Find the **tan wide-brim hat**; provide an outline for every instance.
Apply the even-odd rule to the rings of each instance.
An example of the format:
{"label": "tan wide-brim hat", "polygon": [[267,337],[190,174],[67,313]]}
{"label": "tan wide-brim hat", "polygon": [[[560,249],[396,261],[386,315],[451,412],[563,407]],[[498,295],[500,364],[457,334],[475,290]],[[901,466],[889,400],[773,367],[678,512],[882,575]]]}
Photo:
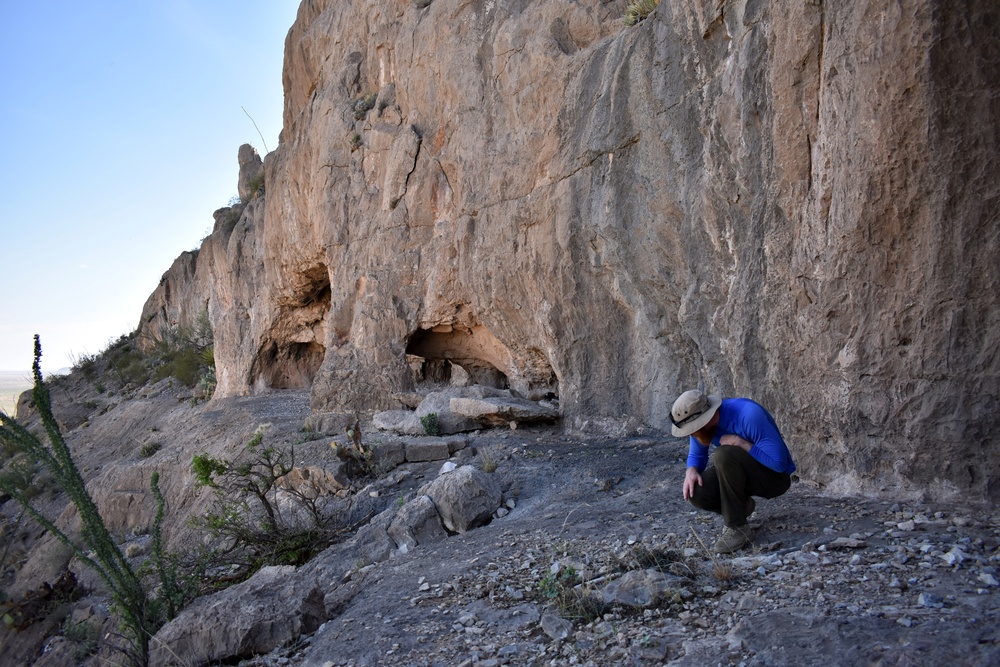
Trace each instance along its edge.
{"label": "tan wide-brim hat", "polygon": [[712,418],[720,406],[722,401],[721,395],[706,395],[699,390],[690,390],[685,392],[674,401],[671,411],[672,433],[675,437],[684,437],[689,436],[704,427]]}

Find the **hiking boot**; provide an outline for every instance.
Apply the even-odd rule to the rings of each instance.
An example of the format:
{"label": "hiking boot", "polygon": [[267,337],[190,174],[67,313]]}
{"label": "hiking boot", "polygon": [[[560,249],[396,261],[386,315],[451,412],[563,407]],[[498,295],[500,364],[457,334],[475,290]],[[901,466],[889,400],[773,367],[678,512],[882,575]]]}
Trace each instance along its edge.
{"label": "hiking boot", "polygon": [[746,505],[746,510],[745,515],[747,519],[754,513],[756,504],[752,496],[747,498]]}
{"label": "hiking boot", "polygon": [[726,554],[731,553],[741,548],[750,542],[753,538],[753,530],[748,525],[733,527],[726,527],[722,535],[715,544],[715,551],[720,554]]}

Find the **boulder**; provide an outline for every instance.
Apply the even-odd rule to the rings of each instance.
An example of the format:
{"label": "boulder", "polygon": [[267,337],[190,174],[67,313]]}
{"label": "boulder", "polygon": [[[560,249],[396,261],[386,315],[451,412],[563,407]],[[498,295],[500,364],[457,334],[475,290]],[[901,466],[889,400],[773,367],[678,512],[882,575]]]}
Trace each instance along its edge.
{"label": "boulder", "polygon": [[410,410],[387,410],[374,414],[372,424],[374,428],[384,431],[389,431],[406,435],[423,435],[425,430],[415,412]]}
{"label": "boulder", "polygon": [[661,601],[674,595],[680,595],[680,590],[686,585],[691,584],[690,580],[653,569],[628,571],[618,578],[605,586],[600,592],[605,605],[623,605],[632,607],[649,608],[658,605]]}
{"label": "boulder", "polygon": [[398,547],[403,550],[408,550],[419,545],[439,541],[447,537],[447,533],[442,525],[440,516],[433,500],[428,495],[418,495],[400,508],[388,529],[388,533]]}
{"label": "boulder", "polygon": [[305,498],[312,499],[334,494],[341,489],[349,488],[351,483],[346,473],[342,462],[338,461],[329,463],[322,467],[318,466],[309,466],[295,467],[287,474],[277,480],[276,484],[279,489],[293,492]]}
{"label": "boulder", "polygon": [[301,636],[315,631],[326,618],[323,592],[317,584],[309,585],[292,577],[296,568],[289,566],[272,566],[263,568],[247,581],[215,594],[200,598],[160,629],[150,642],[150,665],[154,667],[181,666],[223,662],[265,653]]}
{"label": "boulder", "polygon": [[420,490],[434,502],[446,529],[454,533],[464,533],[473,528],[486,524],[500,505],[502,493],[496,478],[475,467],[466,465],[441,475]]}

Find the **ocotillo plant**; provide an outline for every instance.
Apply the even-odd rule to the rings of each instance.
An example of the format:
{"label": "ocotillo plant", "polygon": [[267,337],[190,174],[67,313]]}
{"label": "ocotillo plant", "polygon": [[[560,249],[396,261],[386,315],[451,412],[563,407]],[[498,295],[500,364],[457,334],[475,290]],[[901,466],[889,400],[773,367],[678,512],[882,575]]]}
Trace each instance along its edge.
{"label": "ocotillo plant", "polygon": [[73,550],[77,558],[95,571],[105,583],[119,613],[123,632],[129,644],[125,651],[136,664],[146,665],[149,639],[155,628],[156,619],[152,617],[150,604],[141,582],[109,532],[90,495],[52,412],[51,397],[41,372],[40,363],[42,352],[38,335],[34,340],[33,386],[32,397],[48,439],[48,445],[10,416],[0,412],[0,442],[13,451],[22,451],[44,466],[67,494],[78,510],[82,524],[80,542],[73,539],[33,506],[20,487],[0,476],[0,490],[10,495],[41,525]]}

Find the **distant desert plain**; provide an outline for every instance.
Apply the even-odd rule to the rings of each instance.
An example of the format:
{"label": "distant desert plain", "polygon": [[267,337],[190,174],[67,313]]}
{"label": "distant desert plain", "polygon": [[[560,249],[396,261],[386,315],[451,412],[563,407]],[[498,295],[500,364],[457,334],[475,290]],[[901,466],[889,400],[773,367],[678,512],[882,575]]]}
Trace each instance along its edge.
{"label": "distant desert plain", "polygon": [[20,394],[24,391],[31,388],[32,384],[31,375],[30,371],[0,371],[0,410],[8,414],[13,416],[16,409],[17,401]]}

